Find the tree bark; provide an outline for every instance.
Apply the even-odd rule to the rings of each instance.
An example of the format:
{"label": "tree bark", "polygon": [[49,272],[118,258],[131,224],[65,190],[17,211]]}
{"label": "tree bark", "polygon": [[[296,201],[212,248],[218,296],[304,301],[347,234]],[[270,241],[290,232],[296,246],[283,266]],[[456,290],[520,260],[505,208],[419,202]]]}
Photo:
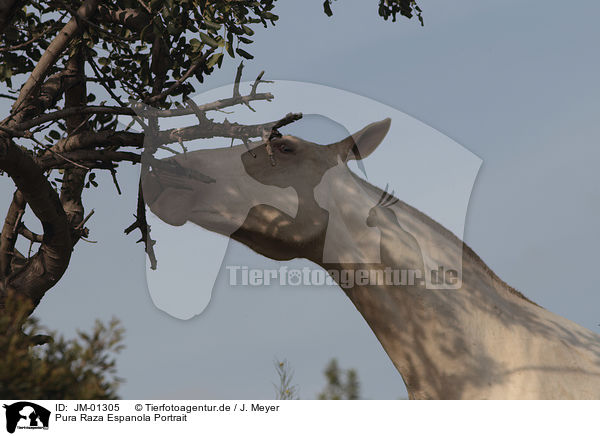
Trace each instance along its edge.
{"label": "tree bark", "polygon": [[45,79],[49,70],[56,62],[69,43],[80,30],[80,19],[89,19],[97,10],[98,4],[98,0],[86,0],[77,11],[77,17],[72,17],[52,41],[40,59],[24,85],[21,89],[18,99],[12,106],[12,112],[17,113],[22,107],[29,95],[34,94]]}
{"label": "tree bark", "polygon": [[70,227],[58,196],[40,168],[35,162],[30,154],[16,145],[12,140],[4,135],[0,135],[0,169],[6,172],[12,179],[35,215],[41,222],[43,230],[43,241],[37,253],[26,263],[24,267],[4,278],[0,284],[0,308],[3,308],[8,291],[12,291],[31,300],[35,308],[47,290],[51,288],[63,275],[69,263],[72,250],[72,243]]}

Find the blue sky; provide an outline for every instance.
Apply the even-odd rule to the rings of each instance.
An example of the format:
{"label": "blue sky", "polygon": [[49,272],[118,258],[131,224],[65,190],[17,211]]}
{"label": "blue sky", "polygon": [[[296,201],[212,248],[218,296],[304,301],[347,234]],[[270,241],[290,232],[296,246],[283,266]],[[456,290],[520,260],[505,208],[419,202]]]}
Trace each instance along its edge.
{"label": "blue sky", "polygon": [[[600,320],[600,295],[594,276],[598,263],[600,188],[597,166],[600,161],[599,60],[597,54],[599,2],[577,1],[566,11],[564,3],[552,0],[508,1],[499,2],[423,0],[425,28],[416,21],[383,22],[377,15],[376,2],[341,1],[333,3],[334,17],[324,16],[320,0],[280,1],[276,12],[282,17],[275,28],[257,32],[253,61],[245,63],[248,80],[264,69],[268,78],[303,81],[336,87],[367,97],[407,113],[459,143],[484,160],[472,193],[465,228],[465,240],[504,280],[541,305],[598,332]],[[119,358],[119,373],[127,380],[119,392],[125,398],[273,398],[273,357],[287,358],[295,369],[295,378],[303,398],[314,398],[324,382],[321,372],[330,357],[337,357],[343,367],[357,368],[366,398],[398,398],[406,395],[402,381],[364,321],[339,289],[246,289],[225,287],[226,271],[221,271],[219,288],[205,313],[190,321],[175,320],[153,306],[146,288],[143,249],[121,231],[131,223],[135,205],[137,169],[125,165],[119,177],[125,195],[117,198],[109,176],[100,178],[102,188],[87,193],[86,206],[97,210],[90,224],[96,244],[78,244],[68,273],[35,310],[43,323],[70,336],[76,329],[91,326],[94,318],[109,319],[114,313],[127,326],[126,349]],[[252,254],[244,246],[230,245],[228,259],[265,268],[276,263]],[[237,65],[231,62],[205,84],[206,89],[231,83]],[[0,186],[7,205],[13,184],[4,178]],[[207,256],[199,247],[198,256]]]}

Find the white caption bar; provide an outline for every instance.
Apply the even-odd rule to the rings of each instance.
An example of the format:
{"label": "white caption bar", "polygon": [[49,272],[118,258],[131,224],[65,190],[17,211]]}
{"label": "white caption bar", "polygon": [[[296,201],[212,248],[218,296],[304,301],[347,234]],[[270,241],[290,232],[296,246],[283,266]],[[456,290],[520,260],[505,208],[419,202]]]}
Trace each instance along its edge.
{"label": "white caption bar", "polygon": [[322,434],[366,435],[373,434],[413,434],[502,435],[540,434],[553,435],[597,433],[598,402],[562,401],[486,401],[290,401],[227,401],[207,400],[185,401],[18,401],[3,400],[4,409],[0,415],[1,434],[34,435],[58,435],[119,435],[123,434],[162,435],[172,432],[178,435],[212,434],[278,436]]}

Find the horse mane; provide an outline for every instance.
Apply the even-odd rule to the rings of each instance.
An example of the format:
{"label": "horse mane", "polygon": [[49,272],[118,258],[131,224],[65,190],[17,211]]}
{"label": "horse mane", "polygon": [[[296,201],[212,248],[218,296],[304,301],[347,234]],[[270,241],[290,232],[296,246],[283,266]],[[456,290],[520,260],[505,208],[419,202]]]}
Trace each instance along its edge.
{"label": "horse mane", "polygon": [[395,204],[398,207],[407,211],[412,215],[420,219],[423,223],[437,232],[452,242],[462,243],[463,257],[466,256],[473,261],[479,266],[491,277],[493,281],[497,283],[511,294],[516,296],[534,305],[540,306],[528,298],[518,290],[509,285],[496,274],[481,258],[477,253],[451,231],[424,213],[394,196],[393,191],[389,195],[387,191],[388,187],[386,184],[386,189],[382,190],[363,179],[351,171],[352,175],[358,183],[374,194],[374,196],[380,198],[378,205],[386,203],[388,207]]}

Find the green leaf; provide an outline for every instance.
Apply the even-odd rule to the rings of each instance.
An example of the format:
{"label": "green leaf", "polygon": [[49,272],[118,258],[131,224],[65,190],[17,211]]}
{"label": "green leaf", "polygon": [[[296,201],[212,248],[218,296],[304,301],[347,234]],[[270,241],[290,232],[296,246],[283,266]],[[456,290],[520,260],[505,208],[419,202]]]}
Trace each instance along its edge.
{"label": "green leaf", "polygon": [[212,55],[211,56],[207,63],[207,67],[210,68],[211,68],[218,63],[223,56],[223,53],[216,53]]}
{"label": "green leaf", "polygon": [[214,31],[219,31],[221,27],[221,24],[216,23],[208,21],[205,21],[204,23],[206,27],[213,30]]}
{"label": "green leaf", "polygon": [[61,136],[60,133],[55,130],[51,130],[49,133],[49,135],[52,139],[56,140],[60,139]]}
{"label": "green leaf", "polygon": [[333,13],[331,9],[330,0],[325,0],[323,4],[324,11],[327,16],[330,17],[334,14]]}
{"label": "green leaf", "polygon": [[226,49],[231,58],[235,58],[235,55],[233,45],[230,43],[226,43]]}
{"label": "green leaf", "polygon": [[191,47],[193,51],[198,51],[198,50],[202,44],[201,41],[195,38],[192,38],[189,42]]}
{"label": "green leaf", "polygon": [[242,49],[238,48],[237,47],[236,51],[239,55],[247,59],[253,59],[254,57],[254,56]]}
{"label": "green leaf", "polygon": [[219,45],[219,44],[215,39],[208,35],[203,33],[199,33],[200,38],[202,41],[203,42],[213,48],[217,48]]}

